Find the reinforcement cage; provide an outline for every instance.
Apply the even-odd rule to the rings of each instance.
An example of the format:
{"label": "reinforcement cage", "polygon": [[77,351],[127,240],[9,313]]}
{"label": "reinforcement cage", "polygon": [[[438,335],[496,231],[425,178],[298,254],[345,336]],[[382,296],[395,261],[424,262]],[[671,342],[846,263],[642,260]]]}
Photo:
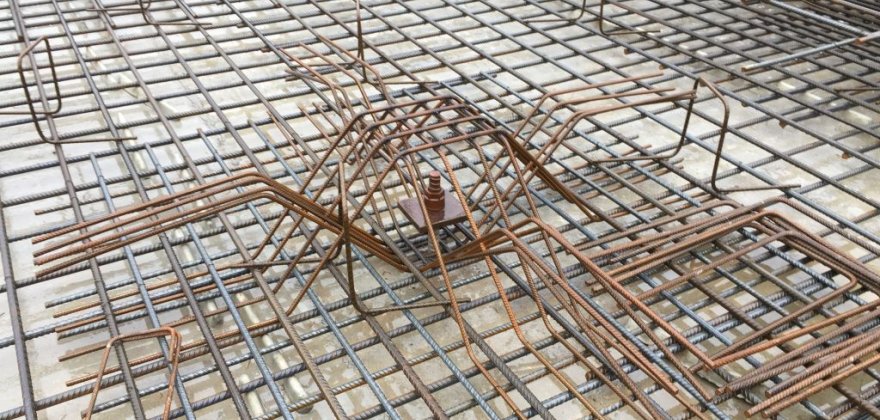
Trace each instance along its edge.
{"label": "reinforcement cage", "polygon": [[[856,418],[878,416],[877,276],[880,229],[878,194],[878,28],[880,4],[872,0],[762,1],[430,1],[169,0],[125,2],[96,0],[6,0],[0,7],[0,268],[4,276],[0,314],[4,391],[0,401],[0,417],[127,416],[137,417],[532,417],[618,416],[727,418],[746,414]],[[448,200],[463,202],[463,213],[430,227],[420,226],[399,202],[408,197],[418,205],[435,170]],[[395,154],[414,146],[413,138],[429,145],[393,165]],[[487,165],[498,164],[498,177],[487,183]],[[387,182],[365,180],[390,167]],[[457,135],[464,141],[431,147]],[[130,216],[137,230],[123,230]]]}

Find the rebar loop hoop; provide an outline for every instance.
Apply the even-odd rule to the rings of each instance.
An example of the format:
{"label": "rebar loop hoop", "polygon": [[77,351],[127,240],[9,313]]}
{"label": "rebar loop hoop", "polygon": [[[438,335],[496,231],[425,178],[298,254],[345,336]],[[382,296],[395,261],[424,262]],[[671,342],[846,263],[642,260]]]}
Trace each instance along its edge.
{"label": "rebar loop hoop", "polygon": [[[286,49],[279,49],[283,54],[302,68],[305,72],[291,68],[286,69],[292,75],[284,79],[288,81],[304,79],[327,86],[334,100],[335,105],[340,108],[337,113],[344,123],[352,119],[356,115],[355,106],[360,105],[368,109],[373,106],[364,83],[369,82],[378,90],[389,104],[393,104],[395,100],[386,87],[377,70],[367,62],[361,60],[347,50],[339,46],[328,38],[318,35],[319,40],[328,46],[332,54],[336,55],[343,60],[337,62],[308,44],[300,43],[296,46],[310,53],[306,56],[294,55]],[[351,80],[360,96],[354,100],[341,83],[324,75],[335,70]],[[356,64],[359,65],[364,73],[368,72],[373,75],[373,79],[368,81],[366,76],[360,77],[349,68]],[[306,61],[313,58],[319,60],[315,65]]]}
{"label": "rebar loop hoop", "polygon": [[177,21],[160,21],[155,19],[152,15],[150,9],[152,5],[152,0],[136,0],[137,7],[112,6],[108,7],[97,6],[86,10],[102,13],[109,15],[110,12],[121,11],[127,11],[140,12],[143,18],[146,23],[156,27],[161,26],[199,26],[199,27],[212,25],[212,23],[206,22],[191,21],[187,22]]}
{"label": "rebar loop hoop", "polygon": [[[642,80],[659,76],[664,72],[655,72],[631,77],[549,92],[542,96],[514,134],[520,136],[536,114],[542,111],[541,106],[550,99],[556,100],[554,106],[543,112],[544,116],[527,135],[522,136],[526,144],[530,144],[532,140],[551,119],[553,113],[559,110],[591,102],[625,98],[646,95],[659,95],[656,97],[643,99],[628,103],[616,104],[603,107],[575,110],[553,133],[539,151],[539,159],[542,163],[552,154],[569,135],[580,121],[603,113],[652,104],[688,100],[687,111],[682,128],[682,133],[675,148],[667,154],[609,158],[588,160],[594,164],[648,160],[656,161],[673,158],[679,153],[685,143],[699,84],[712,84],[706,80],[701,78],[695,81],[692,90],[674,91],[670,88],[647,88],[596,96],[590,96],[564,101],[556,99],[559,95],[576,93],[593,89]],[[719,93],[715,96],[724,103],[726,109],[726,100]],[[726,124],[722,126],[722,132],[726,131]]]}
{"label": "rebar loop hoop", "polygon": [[167,387],[162,414],[162,420],[169,420],[174,391],[173,384],[177,376],[181,346],[181,336],[176,329],[169,327],[160,327],[144,331],[121,335],[111,338],[104,347],[99,366],[94,379],[94,386],[87,409],[83,412],[82,417],[86,420],[90,420],[92,416],[99,392],[102,387],[102,381],[111,351],[116,345],[121,345],[126,342],[165,337],[169,337],[169,358],[167,362],[170,367],[167,383]]}
{"label": "rebar loop hoop", "polygon": [[[48,36],[41,36],[21,51],[17,57],[17,69],[29,111],[16,111],[0,110],[0,115],[30,115],[34,124],[37,133],[42,141],[52,144],[64,144],[77,143],[133,140],[137,137],[79,138],[61,140],[53,129],[51,136],[46,136],[39,122],[41,116],[48,118],[58,114],[62,108],[62,97],[51,45]],[[38,111],[35,106],[35,102],[28,86],[24,62],[29,57],[30,67],[34,74],[35,80],[34,84],[39,94],[38,100],[48,106],[50,99],[45,90],[40,75],[40,70],[34,58],[35,50],[40,43],[44,43],[55,94],[55,107]]]}

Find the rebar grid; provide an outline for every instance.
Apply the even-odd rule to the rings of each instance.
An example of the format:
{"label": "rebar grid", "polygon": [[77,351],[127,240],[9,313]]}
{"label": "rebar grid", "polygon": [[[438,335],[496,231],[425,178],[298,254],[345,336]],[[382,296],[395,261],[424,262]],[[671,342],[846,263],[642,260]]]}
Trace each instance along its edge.
{"label": "rebar grid", "polygon": [[[538,307],[524,272],[540,268],[497,258],[489,265],[451,264],[449,278],[455,294],[472,298],[459,306],[467,321],[463,336],[442,333],[456,326],[450,312],[430,307],[374,315],[358,313],[340,287],[346,267],[340,260],[320,274],[305,262],[297,273],[272,265],[255,271],[252,253],[268,242],[289,260],[300,250],[286,247],[270,231],[291,227],[287,212],[264,202],[242,202],[211,222],[200,221],[84,260],[49,275],[33,277],[30,241],[126,206],[255,170],[292,188],[301,189],[340,124],[339,90],[306,78],[294,52],[303,46],[324,53],[329,40],[347,52],[357,50],[354,4],[325,2],[155,2],[148,13],[157,21],[191,22],[185,25],[146,24],[144,13],[110,4],[54,1],[8,4],[3,59],[3,109],[24,109],[15,60],[24,47],[45,34],[53,49],[62,97],[63,109],[39,122],[61,145],[44,145],[27,115],[0,121],[14,139],[0,148],[0,245],[12,335],[2,339],[18,362],[21,397],[8,403],[0,418],[56,414],[86,408],[100,349],[109,337],[166,325],[176,327],[183,338],[172,416],[218,413],[277,417],[311,409],[311,415],[449,416],[468,412],[493,418],[516,414],[566,417],[589,414],[586,405],[560,383],[569,382],[588,399],[613,398],[598,411],[639,410],[593,378],[584,377],[575,354],[550,360],[551,367],[535,365],[534,353],[514,342],[516,324],[537,335],[546,312],[561,329],[558,336],[534,336],[528,341],[538,351],[557,356],[567,340],[574,345],[591,342],[571,311],[542,280],[535,285],[545,300]],[[801,186],[784,190],[810,228],[863,262],[873,263],[877,243],[876,202],[870,195],[870,174],[875,174],[876,92],[837,90],[871,84],[876,62],[875,45],[846,45],[795,64],[745,75],[738,67],[848,37],[845,30],[792,13],[731,1],[606,5],[605,21],[621,28],[649,28],[657,32],[602,37],[594,21],[539,22],[529,16],[575,16],[580,4],[521,2],[373,2],[361,4],[367,60],[376,70],[363,92],[354,89],[358,71],[324,65],[318,72],[358,98],[349,104],[353,113],[391,101],[407,102],[439,94],[459,98],[483,118],[512,133],[548,90],[641,74],[659,64],[672,71],[605,94],[689,86],[698,75],[706,75],[735,106],[718,181],[724,186],[781,186],[794,180]],[[686,104],[644,106],[583,121],[545,167],[563,182],[562,190],[538,181],[528,187],[541,217],[557,230],[587,242],[680,212],[714,213],[709,165],[720,129],[719,112],[708,110],[712,96],[700,95],[681,154],[672,159],[591,165],[588,160],[657,155],[676,149]],[[679,298],[697,289],[676,290],[662,313],[668,321],[691,320],[683,335],[695,344],[711,343],[750,323],[748,317],[782,310],[818,292],[835,270],[807,265],[795,251],[765,244],[734,268],[714,267],[715,280],[736,284],[714,299]],[[162,341],[159,354],[117,350],[116,359],[134,364],[106,375],[97,413],[156,416],[168,383],[141,383],[146,373],[163,371],[172,350]],[[449,289],[440,282],[427,289],[416,275],[397,275],[376,250],[355,242],[360,298],[371,305],[436,304]],[[806,400],[793,409],[823,415],[870,413],[879,388],[870,368],[862,387],[836,386],[834,396]],[[364,213],[377,222],[361,230],[381,235],[411,259],[427,261],[425,237],[395,237],[411,223],[384,218],[394,204],[382,198]],[[38,376],[47,361],[22,356],[48,345],[65,352],[61,366],[91,366],[59,381]],[[287,303],[314,272],[317,277],[304,305],[283,322],[263,322],[275,296]],[[641,379],[635,385],[667,414],[687,415],[688,404],[674,400],[663,386]],[[752,303],[743,316],[724,304],[778,279],[792,283]],[[466,224],[441,228],[440,251],[447,253],[473,240]],[[673,375],[684,398],[706,403],[694,414],[726,416],[683,376]],[[874,302],[874,292],[857,289],[841,296],[828,311]],[[465,353],[465,339],[476,344],[497,384],[492,387]],[[87,137],[138,137],[136,141],[82,145],[74,142]],[[504,300],[515,306],[518,321],[486,317],[502,310]],[[600,220],[594,223],[565,194],[573,190]],[[738,373],[721,370],[705,377],[714,383],[734,382]],[[744,387],[736,396],[754,406],[765,398]],[[449,174],[463,176],[473,163],[458,157]],[[32,306],[36,301],[57,308],[54,321]],[[502,273],[502,290],[496,289],[487,269]],[[608,314],[626,332],[627,314]],[[649,347],[651,338],[630,332],[634,342]],[[638,375],[638,367],[623,359],[622,372]],[[432,155],[423,164],[443,170],[441,159]],[[311,264],[330,242],[319,240]],[[766,195],[733,195],[748,203]],[[739,243],[715,242],[722,253]],[[585,16],[596,16],[597,4],[587,4]],[[746,358],[744,363],[761,366],[765,359]],[[462,156],[472,156],[481,149],[464,147]],[[568,380],[553,383],[553,368]],[[796,138],[796,144],[778,145],[777,139]],[[353,197],[363,197],[365,188],[351,188]],[[655,354],[654,364],[671,362]],[[32,307],[17,308],[20,297]],[[405,181],[388,186],[405,190]],[[552,119],[562,125],[566,113]],[[707,254],[692,252],[695,262]]]}

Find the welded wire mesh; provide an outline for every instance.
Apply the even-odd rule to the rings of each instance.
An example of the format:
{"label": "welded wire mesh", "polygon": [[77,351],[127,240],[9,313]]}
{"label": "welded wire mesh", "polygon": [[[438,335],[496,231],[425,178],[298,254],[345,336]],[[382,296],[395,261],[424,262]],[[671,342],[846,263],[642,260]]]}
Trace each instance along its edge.
{"label": "welded wire mesh", "polygon": [[[877,300],[869,270],[846,288],[846,271],[874,267],[880,232],[874,181],[877,175],[877,44],[849,43],[753,71],[741,68],[876,31],[875,1],[814,1],[788,9],[774,3],[630,1],[605,5],[604,28],[649,31],[603,35],[598,28],[598,2],[560,1],[368,1],[359,5],[346,1],[183,1],[131,2],[41,0],[0,4],[0,110],[16,113],[0,115],[0,250],[4,280],[1,418],[74,416],[88,408],[103,350],[111,338],[172,326],[180,338],[179,349],[169,334],[113,345],[94,408],[95,415],[161,417],[166,395],[173,395],[170,416],[328,417],[535,416],[566,418],[596,414],[734,417],[791,388],[787,383],[832,365],[835,351],[874,336],[870,320],[816,345],[838,323],[773,344],[714,369],[685,370],[731,345],[754,346],[849,312],[870,315]],[[351,304],[344,251],[324,266],[318,263],[342,231],[310,237],[318,222],[301,222],[276,200],[243,200],[201,219],[183,220],[174,213],[244,194],[254,186],[241,184],[189,203],[171,202],[163,216],[174,226],[101,251],[80,239],[79,224],[149,202],[254,173],[315,200],[335,221],[339,193],[333,171],[350,163],[332,143],[350,120],[369,109],[447,96],[481,122],[456,125],[463,132],[491,128],[514,135],[545,93],[655,72],[663,74],[589,91],[591,95],[691,89],[700,75],[715,84],[732,109],[715,189],[710,182],[724,111],[710,91],[698,90],[681,151],[667,159],[590,163],[611,157],[662,156],[677,149],[686,122],[688,98],[619,109],[578,120],[543,166],[560,184],[536,176],[509,210],[515,222],[534,215],[560,236],[549,241],[523,234],[531,252],[510,249],[484,260],[447,263],[448,274],[411,272],[392,263],[405,260],[421,266],[449,254],[474,242],[476,229],[462,222],[445,226],[429,241],[395,205],[419,183],[405,175],[386,182],[381,193],[365,196],[376,180],[353,179],[346,183],[352,203],[369,203],[353,226],[376,241],[355,242],[351,256],[354,289],[366,307],[413,304],[409,310],[366,314]],[[592,256],[603,271],[625,273],[647,256],[625,245],[704,218],[722,217],[747,205],[782,195],[790,201],[768,206],[832,245],[819,249],[785,236],[770,240],[778,225],[763,219],[723,232],[710,224],[687,235],[713,232],[647,271],[618,279],[638,301],[645,300],[664,323],[620,306],[627,302],[591,277],[565,242]],[[784,408],[782,416],[867,416],[876,410],[879,389],[870,346],[852,364],[857,372]],[[451,172],[434,150],[419,156],[413,175],[442,169],[446,190],[454,177],[465,191],[476,184],[488,136],[450,149]],[[551,112],[542,131],[528,127],[513,138],[535,156],[577,106]],[[64,229],[76,240],[43,260],[32,259]],[[819,307],[751,341],[753,333],[819,300]],[[296,270],[260,262],[294,259],[308,244]],[[365,66],[356,62],[359,16],[362,24]],[[724,188],[769,186],[776,189],[721,195]],[[473,213],[483,217],[494,196],[486,191]],[[613,341],[632,343],[606,354],[594,347]],[[661,292],[650,291],[689,272],[697,274]],[[642,252],[675,247],[682,235]],[[602,104],[628,104],[641,98],[624,96]],[[497,215],[483,233],[507,226]],[[452,296],[461,301],[456,311],[440,305]],[[302,291],[302,303],[286,314],[287,305]],[[563,277],[573,290],[561,290],[552,273]],[[521,198],[526,193],[535,200],[535,215]],[[838,252],[857,260],[841,264]],[[425,138],[447,138],[439,129]]]}

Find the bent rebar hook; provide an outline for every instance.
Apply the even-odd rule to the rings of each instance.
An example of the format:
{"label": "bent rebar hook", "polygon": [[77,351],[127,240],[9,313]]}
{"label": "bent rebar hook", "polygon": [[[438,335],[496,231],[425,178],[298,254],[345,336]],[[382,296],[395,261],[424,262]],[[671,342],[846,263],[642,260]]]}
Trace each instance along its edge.
{"label": "bent rebar hook", "polygon": [[[0,110],[0,115],[30,115],[38,135],[44,142],[52,144],[60,144],[133,140],[137,137],[80,138],[76,138],[68,140],[61,140],[53,128],[51,135],[47,137],[39,124],[40,116],[49,119],[58,114],[62,108],[62,98],[51,45],[47,36],[42,36],[30,44],[20,52],[17,58],[17,69],[29,111],[8,111]],[[56,107],[39,111],[35,108],[34,101],[28,86],[24,65],[25,58],[29,58],[30,66],[35,78],[34,84],[39,94],[38,100],[49,106],[50,99],[47,94],[40,76],[40,70],[34,58],[35,50],[40,43],[44,43],[55,94]]]}

